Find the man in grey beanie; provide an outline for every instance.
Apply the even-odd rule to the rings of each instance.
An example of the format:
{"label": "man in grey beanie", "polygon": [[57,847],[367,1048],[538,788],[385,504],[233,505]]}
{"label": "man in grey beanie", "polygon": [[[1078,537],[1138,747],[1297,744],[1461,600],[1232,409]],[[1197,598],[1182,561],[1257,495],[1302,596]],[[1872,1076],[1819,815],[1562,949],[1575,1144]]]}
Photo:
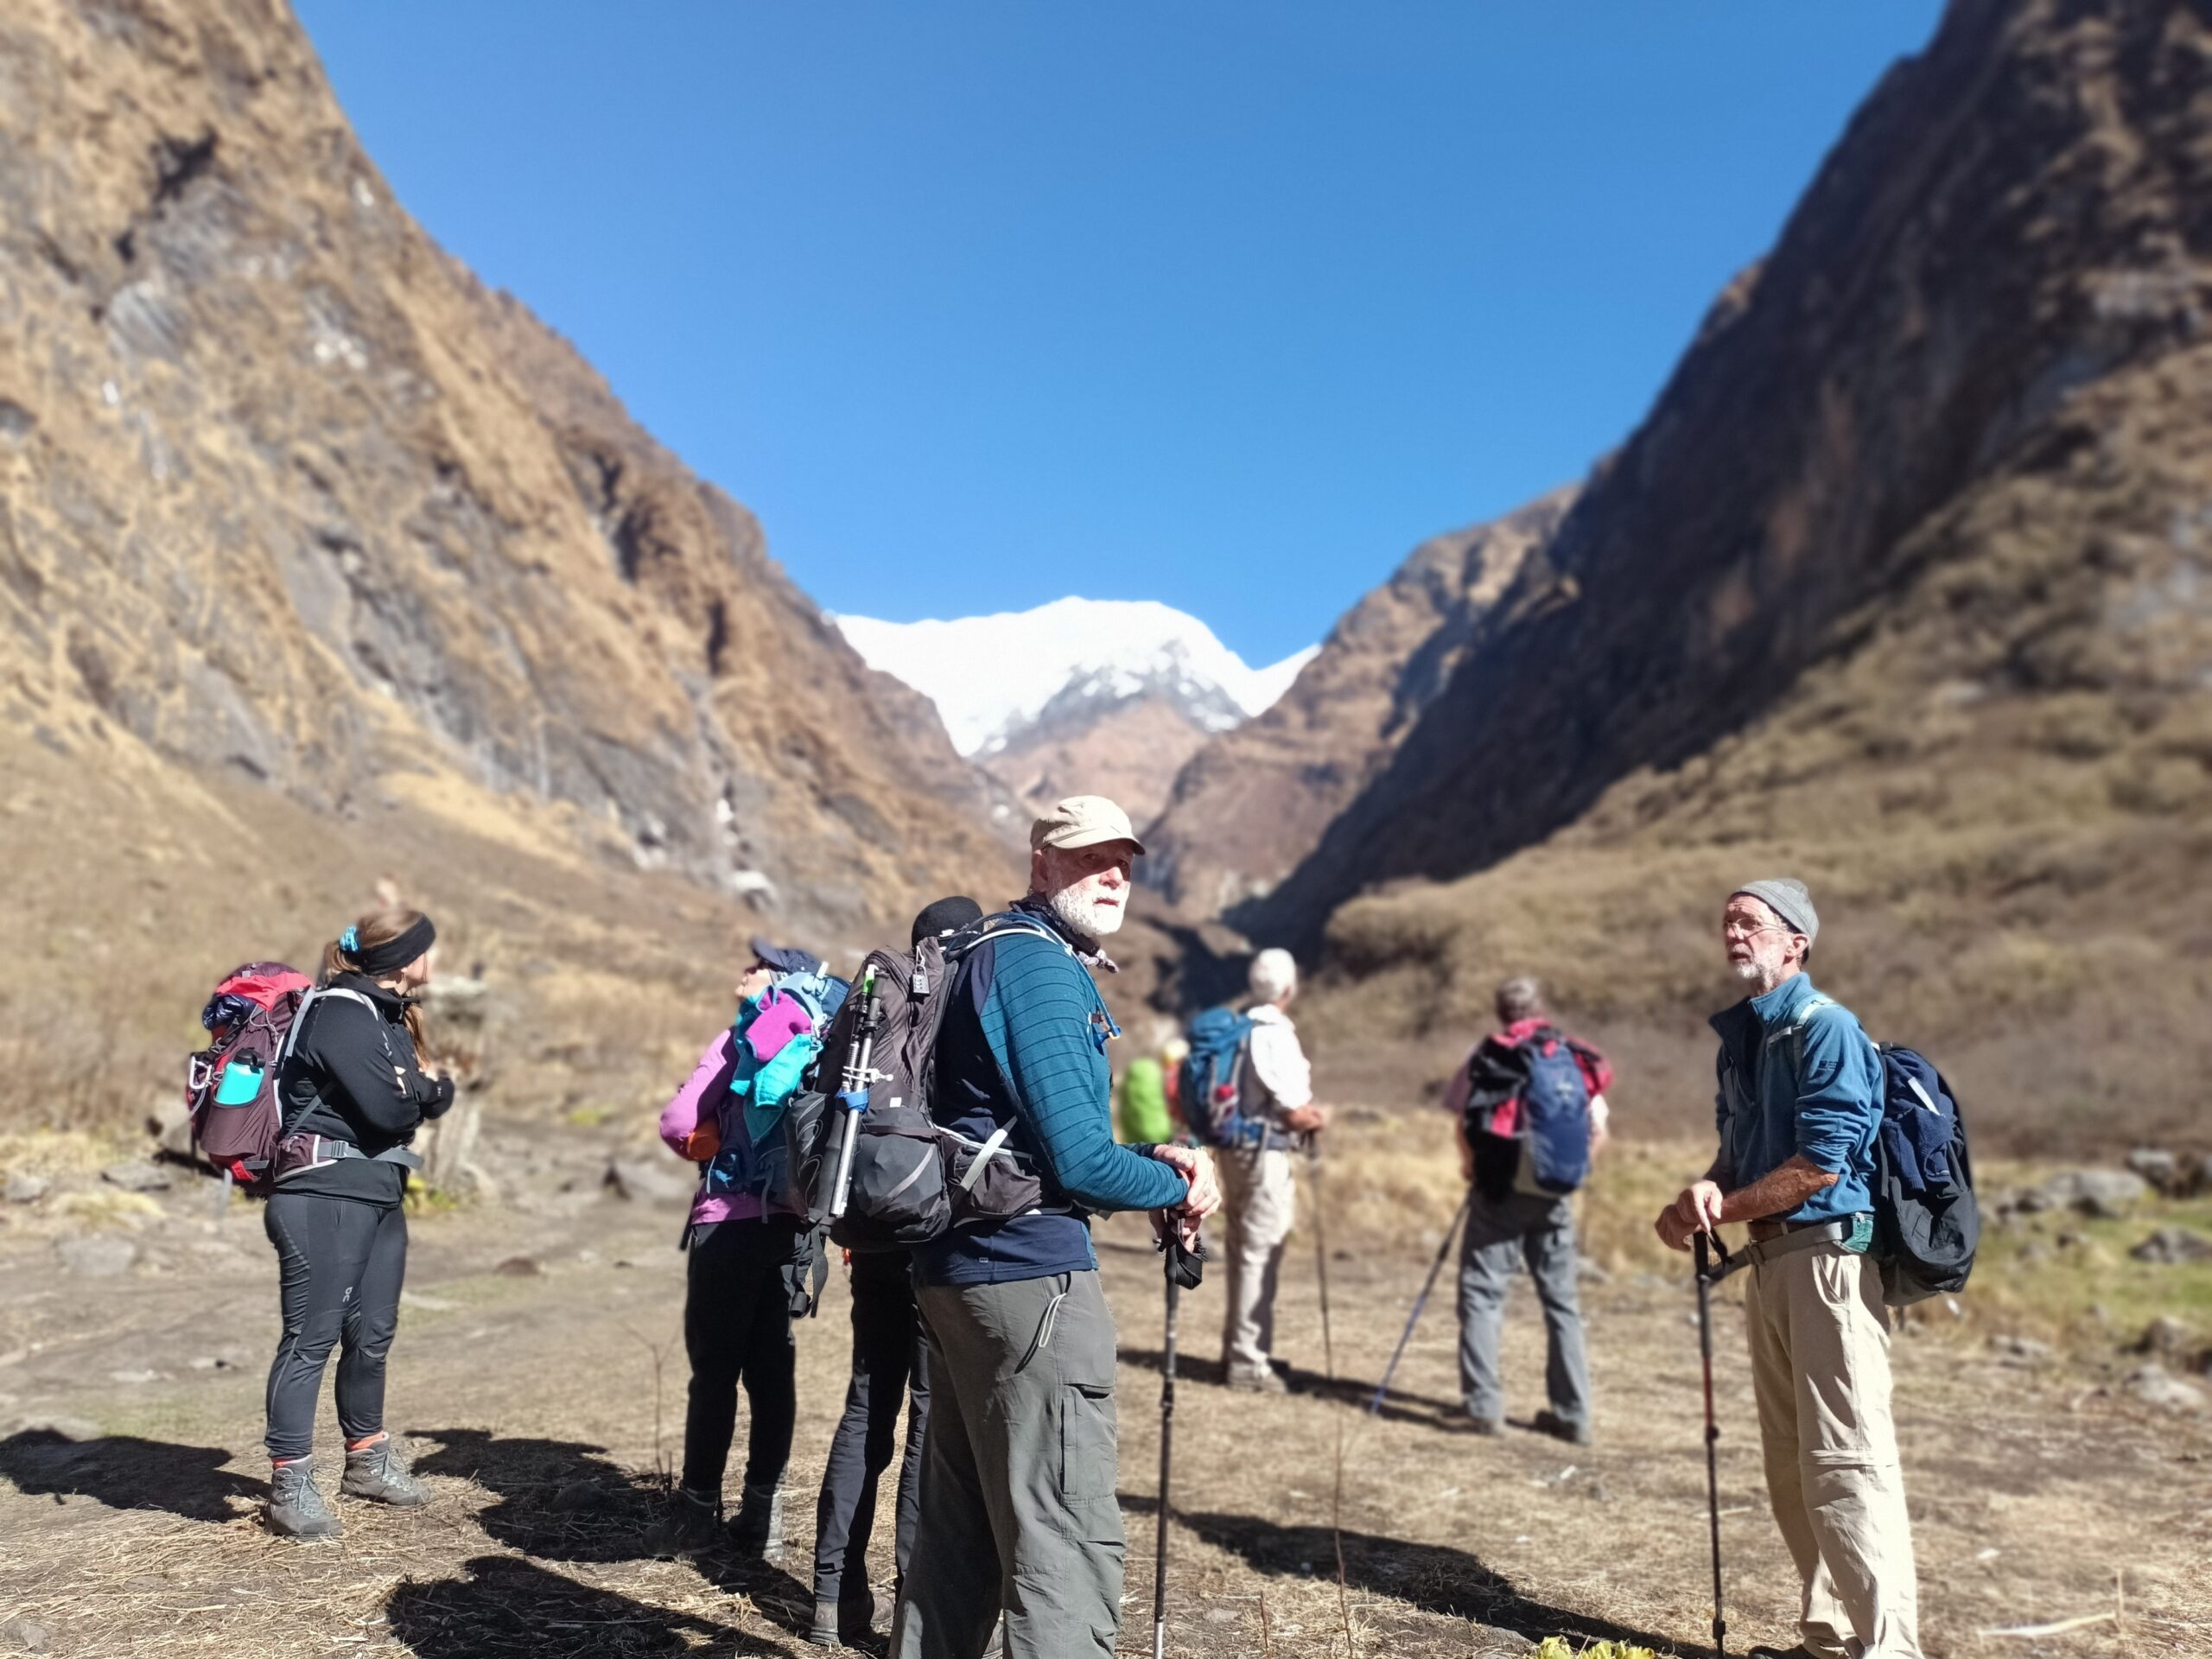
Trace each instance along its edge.
{"label": "man in grey beanie", "polygon": [[1669,1247],[1688,1250],[1694,1236],[1726,1223],[1749,1224],[1745,1303],[1751,1360],[1770,1502],[1802,1584],[1798,1643],[1788,1649],[1753,1647],[1750,1659],[1919,1659],[1915,1568],[1891,1404],[1889,1337],[1878,1264],[1872,1257],[1872,1154],[1884,1090],[1881,1061],[1853,1014],[1815,988],[1804,968],[1820,917],[1802,880],[1777,876],[1748,882],[1729,895],[1720,930],[1731,969],[1753,994],[1711,1020],[1719,1041],[1716,1116],[1720,1147],[1710,1170],[1657,1217],[1656,1231]]}

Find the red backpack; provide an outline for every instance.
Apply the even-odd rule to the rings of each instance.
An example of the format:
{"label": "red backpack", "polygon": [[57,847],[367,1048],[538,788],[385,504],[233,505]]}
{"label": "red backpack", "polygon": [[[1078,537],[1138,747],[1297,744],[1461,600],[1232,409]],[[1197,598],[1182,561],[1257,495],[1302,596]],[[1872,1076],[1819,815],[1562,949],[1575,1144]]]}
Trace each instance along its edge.
{"label": "red backpack", "polygon": [[188,1060],[186,1093],[194,1147],[226,1179],[257,1193],[266,1192],[282,1126],[278,1074],[296,1024],[311,990],[311,980],[279,962],[253,962],[239,967],[219,983],[200,1017],[213,1040]]}

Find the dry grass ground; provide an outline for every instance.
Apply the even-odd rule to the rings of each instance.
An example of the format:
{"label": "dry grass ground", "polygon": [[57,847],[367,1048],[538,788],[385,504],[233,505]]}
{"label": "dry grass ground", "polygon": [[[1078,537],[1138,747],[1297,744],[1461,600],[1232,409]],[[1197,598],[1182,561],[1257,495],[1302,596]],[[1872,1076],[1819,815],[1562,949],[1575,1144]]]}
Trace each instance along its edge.
{"label": "dry grass ground", "polygon": [[[345,1539],[307,1548],[276,1542],[258,1529],[260,1370],[273,1332],[271,1262],[251,1208],[209,1221],[202,1190],[171,1194],[136,1230],[142,1264],[125,1277],[86,1282],[55,1272],[51,1222],[11,1216],[0,1243],[0,1616],[47,1625],[54,1653],[110,1656],[413,1655],[421,1659],[799,1652],[812,1494],[841,1394],[846,1348],[843,1289],[799,1336],[803,1409],[791,1472],[793,1546],[778,1571],[647,1560],[639,1541],[681,1431],[677,1214],[569,1192],[552,1178],[527,1211],[484,1208],[419,1220],[409,1303],[393,1363],[392,1419],[415,1439],[438,1502],[413,1515],[348,1508]],[[1571,1449],[1520,1428],[1493,1442],[1458,1434],[1448,1279],[1420,1330],[1382,1414],[1363,1410],[1457,1197],[1433,1116],[1353,1112],[1325,1167],[1337,1380],[1325,1379],[1309,1207],[1285,1268],[1279,1344],[1301,1390],[1282,1401],[1228,1395],[1216,1386],[1217,1286],[1185,1299],[1168,1649],[1182,1656],[1345,1655],[1372,1656],[1518,1656],[1531,1637],[1630,1635],[1662,1651],[1699,1652],[1708,1618],[1695,1340],[1686,1278],[1643,1233],[1643,1218],[1694,1148],[1628,1145],[1587,1198],[1585,1226],[1605,1274],[1585,1287],[1599,1403],[1596,1447]],[[1897,1344],[1900,1414],[1932,1654],[2064,1659],[2113,1653],[2212,1652],[2212,1433],[2202,1421],[2153,1415],[2106,1387],[2122,1362],[2110,1340],[2025,1367],[1988,1347],[1986,1332],[2041,1314],[2006,1304],[2003,1243],[1957,1318],[1916,1320]],[[1132,1560],[1122,1649],[1147,1649],[1161,1299],[1140,1225],[1125,1218],[1101,1226],[1101,1258],[1122,1333],[1122,1484]],[[1721,1472],[1735,1642],[1784,1635],[1795,1592],[1763,1500],[1751,1400],[1724,1313]],[[1533,1305],[1517,1294],[1508,1323],[1512,1417],[1540,1405],[1541,1338]],[[2124,1637],[2109,1622],[2038,1642],[1982,1635],[1991,1629],[2125,1610]],[[2212,1274],[2171,1268],[2174,1284],[2202,1306]],[[2114,1228],[2105,1254],[2170,1216],[2148,1214]],[[2108,1300],[2119,1265],[2083,1269]],[[48,1168],[86,1155],[41,1141]]]}

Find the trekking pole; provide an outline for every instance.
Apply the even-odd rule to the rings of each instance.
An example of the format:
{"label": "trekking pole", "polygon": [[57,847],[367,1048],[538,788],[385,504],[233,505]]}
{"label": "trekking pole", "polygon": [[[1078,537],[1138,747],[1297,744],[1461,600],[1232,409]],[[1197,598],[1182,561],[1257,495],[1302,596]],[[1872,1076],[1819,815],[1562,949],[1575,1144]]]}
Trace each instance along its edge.
{"label": "trekking pole", "polygon": [[[1728,1249],[1717,1235],[1701,1230],[1694,1236],[1694,1264],[1703,1378],[1706,1456],[1707,1468],[1709,1524],[1713,1568],[1713,1611],[1712,1624],[1715,1659],[1726,1659],[1719,1520],[1717,1476],[1717,1442],[1719,1435],[1714,1404],[1710,1291],[1730,1270]],[[1717,1267],[1711,1262],[1707,1240],[1720,1259]]]}
{"label": "trekking pole", "polygon": [[1462,1223],[1467,1218],[1475,1189],[1471,1185],[1467,1194],[1452,1219],[1408,1319],[1393,1355],[1368,1407],[1370,1415],[1380,1414],[1392,1378],[1405,1351]]}
{"label": "trekking pole", "polygon": [[843,1114],[838,1129],[838,1146],[828,1214],[833,1218],[842,1217],[847,1208],[861,1114],[866,1110],[869,1087],[879,1079],[872,1066],[873,1049],[880,1012],[876,989],[876,967],[872,962],[867,966],[860,992],[861,1006],[851,1045],[841,1076],[838,1104]]}
{"label": "trekking pole", "polygon": [[1322,1175],[1318,1135],[1309,1133],[1305,1140],[1313,1201],[1319,1305],[1325,1350],[1325,1370],[1330,1382],[1334,1382],[1333,1349],[1331,1319]]}
{"label": "trekking pole", "polygon": [[1165,1619],[1179,1304],[1181,1289],[1196,1287],[1203,1273],[1203,1239],[1196,1239],[1187,1250],[1176,1235],[1170,1220],[1160,1242],[1164,1254],[1166,1304],[1161,1405],[1160,1464],[1157,1516],[1153,1659],[1164,1659]]}

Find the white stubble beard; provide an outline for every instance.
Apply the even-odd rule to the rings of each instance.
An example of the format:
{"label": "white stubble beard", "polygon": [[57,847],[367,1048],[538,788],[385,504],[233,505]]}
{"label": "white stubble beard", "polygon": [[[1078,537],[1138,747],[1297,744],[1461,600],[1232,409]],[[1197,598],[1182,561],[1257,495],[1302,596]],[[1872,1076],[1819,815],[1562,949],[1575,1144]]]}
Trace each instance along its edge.
{"label": "white stubble beard", "polygon": [[1120,902],[1102,906],[1090,879],[1063,888],[1049,895],[1047,902],[1056,918],[1070,931],[1094,941],[1105,938],[1119,930],[1126,912],[1126,897]]}

